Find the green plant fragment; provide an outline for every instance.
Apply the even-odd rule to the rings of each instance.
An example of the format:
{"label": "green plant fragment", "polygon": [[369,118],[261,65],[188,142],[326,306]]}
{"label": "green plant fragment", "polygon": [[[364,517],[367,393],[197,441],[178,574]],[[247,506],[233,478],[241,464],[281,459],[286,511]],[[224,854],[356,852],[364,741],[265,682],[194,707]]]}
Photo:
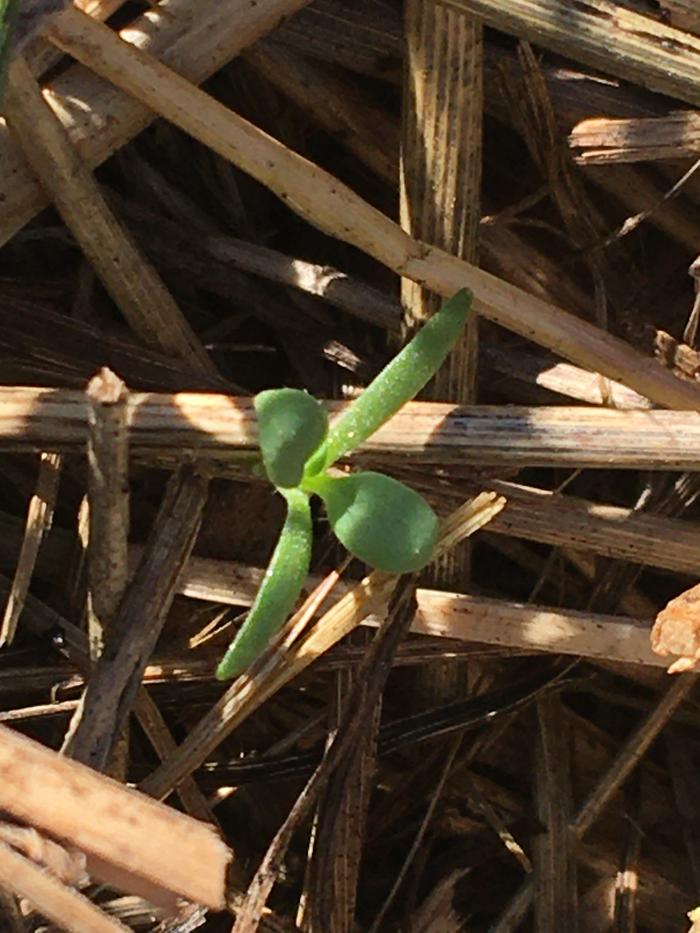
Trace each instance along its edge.
{"label": "green plant fragment", "polygon": [[285,388],[260,392],[254,401],[257,418],[262,458],[269,479],[276,487],[289,488],[297,486],[301,480],[307,460],[317,449],[327,435],[328,423],[325,409],[314,397],[300,390]]}
{"label": "green plant fragment", "polygon": [[330,428],[324,445],[308,462],[304,476],[316,475],[359,446],[425,387],[443,363],[465,325],[473,296],[467,289],[458,292],[437,311]]}
{"label": "green plant fragment", "polygon": [[216,670],[216,677],[221,680],[227,680],[238,676],[261,654],[270,640],[279,630],[292,611],[301,591],[309,569],[312,541],[312,522],[308,495],[300,490],[281,490],[287,502],[288,511],[285,522],[264,578],[246,619]]}
{"label": "green plant fragment", "polygon": [[323,499],[331,526],[335,534],[348,551],[372,567],[389,572],[401,573],[418,570],[430,560],[438,531],[438,519],[426,501],[416,492],[393,478],[374,472],[358,472],[344,477],[316,476],[304,483],[305,488],[316,493]]}

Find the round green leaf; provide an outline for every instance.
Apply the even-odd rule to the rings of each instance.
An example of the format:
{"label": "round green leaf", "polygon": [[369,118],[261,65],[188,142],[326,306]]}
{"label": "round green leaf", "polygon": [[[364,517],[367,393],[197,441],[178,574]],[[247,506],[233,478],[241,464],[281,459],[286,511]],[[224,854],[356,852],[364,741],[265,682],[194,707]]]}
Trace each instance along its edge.
{"label": "round green leaf", "polygon": [[330,523],[336,536],[351,553],[371,566],[381,570],[400,573],[418,570],[430,560],[438,531],[438,519],[426,501],[416,492],[394,479],[376,472],[361,472],[337,479],[324,474],[305,481],[305,487],[321,496],[326,507]]}
{"label": "round green leaf", "polygon": [[297,486],[301,480],[306,462],[324,440],[327,432],[327,416],[325,410],[317,400],[303,391],[285,388],[265,391],[255,397],[255,408],[257,416],[261,451],[268,478],[277,487],[288,488]]}

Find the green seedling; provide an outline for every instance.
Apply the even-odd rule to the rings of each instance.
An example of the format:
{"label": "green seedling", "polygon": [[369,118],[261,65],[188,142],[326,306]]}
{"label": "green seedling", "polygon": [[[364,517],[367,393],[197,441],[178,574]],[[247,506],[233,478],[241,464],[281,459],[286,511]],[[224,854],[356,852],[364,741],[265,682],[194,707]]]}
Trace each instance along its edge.
{"label": "green seedling", "polygon": [[312,543],[311,494],[321,497],[335,535],[351,554],[377,569],[396,573],[413,572],[428,564],[433,552],[438,529],[438,518],[421,495],[388,475],[365,471],[336,477],[327,473],[330,467],[357,448],[424,388],[443,363],[463,329],[472,300],[471,293],[463,289],[446,302],[329,429],[323,405],[303,391],[286,388],[261,392],[255,399],[262,459],[267,477],[287,501],[287,517],[264,578],[246,620],[217,668],[216,676],[223,681],[240,675],[262,652],[272,637],[278,632],[296,604],[309,569]]}

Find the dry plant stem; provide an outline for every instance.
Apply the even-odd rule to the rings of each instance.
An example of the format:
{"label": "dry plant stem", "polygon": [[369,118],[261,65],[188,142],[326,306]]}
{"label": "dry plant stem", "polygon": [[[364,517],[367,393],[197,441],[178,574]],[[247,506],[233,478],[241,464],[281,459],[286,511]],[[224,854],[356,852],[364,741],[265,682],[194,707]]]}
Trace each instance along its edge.
{"label": "dry plant stem", "polygon": [[547,693],[537,699],[538,730],[535,751],[535,801],[538,818],[546,830],[535,835],[533,843],[534,881],[534,924],[539,933],[556,933],[563,929],[574,932],[577,928],[577,895],[575,841],[569,827],[572,805],[570,739],[560,697],[555,694]]}
{"label": "dry plant stem", "polygon": [[277,142],[221,105],[156,60],[124,42],[109,29],[70,7],[48,28],[51,40],[77,58],[276,192],[284,202],[318,228],[365,251],[396,272],[447,298],[464,286],[474,291],[476,312],[551,349],[579,365],[626,384],[658,404],[672,408],[700,410],[700,390],[679,381],[655,362],[644,358],[620,340],[440,250],[417,241],[327,173]]}
{"label": "dry plant stem", "polygon": [[591,933],[608,933],[614,920],[614,907],[615,893],[613,889],[614,883],[610,877],[601,877],[588,888],[582,895],[579,901],[579,926]]}
{"label": "dry plant stem", "polygon": [[[366,615],[381,609],[390,594],[394,579],[391,575],[376,572],[361,583],[349,600],[347,596],[335,607],[324,614],[314,629],[320,635],[325,621],[327,639],[312,638],[310,650],[305,652],[299,648],[293,652],[294,657],[279,657],[262,672],[265,676],[239,679],[225,692],[217,703],[190,731],[181,746],[155,771],[140,784],[143,792],[163,799],[178,785],[183,776],[190,774],[235,728],[285,684],[356,627]],[[326,625],[330,617],[331,626]]]}
{"label": "dry plant stem", "polygon": [[[164,0],[121,31],[126,39],[160,57],[190,81],[202,82],[245,48],[277,25],[281,18],[303,7],[308,0],[259,0],[253,5],[229,0]],[[135,99],[116,90],[82,67],[74,67],[50,83],[46,94],[68,132],[80,156],[90,168],[97,166],[151,123],[155,115]],[[0,219],[0,244],[5,243],[47,203],[46,195],[29,169],[20,150],[13,143],[0,122],[0,198],[4,206]]]}
{"label": "dry plant stem", "polygon": [[12,132],[17,136],[29,163],[89,261],[134,332],[146,343],[174,356],[182,357],[194,368],[208,374],[215,374],[216,370],[203,347],[153,267],[140,254],[132,239],[108,207],[91,172],[79,156],[62,124],[44,98],[24,59],[16,57],[9,67],[4,109]]}
{"label": "dry plant stem", "polygon": [[[629,616],[641,619],[654,619],[657,613],[657,604],[638,589],[632,583],[620,597],[618,609]],[[563,560],[577,571],[583,579],[593,584],[597,582],[599,570],[599,566],[594,556],[588,552],[567,548],[562,551]]]}
{"label": "dry plant stem", "polygon": [[377,106],[370,96],[348,82],[341,80],[331,68],[312,61],[273,42],[263,41],[244,53],[244,58],[259,73],[306,112],[310,111],[327,132],[340,139],[347,149],[381,178],[393,186],[396,182],[395,164],[399,141],[392,122],[388,121],[385,110]]}
{"label": "dry plant stem", "polygon": [[[556,263],[553,257],[530,241],[521,236],[511,227],[497,221],[493,223],[483,221],[479,232],[480,254],[483,264],[493,274],[511,283],[531,295],[559,305],[566,310],[584,316],[590,312],[590,299],[570,275],[562,275],[561,264]],[[482,350],[490,349],[483,346]]]}
{"label": "dry plant stem", "polygon": [[3,886],[18,896],[26,898],[42,915],[70,933],[128,933],[130,928],[104,913],[87,898],[74,889],[63,884],[39,866],[0,841],[0,876],[3,880]]}
{"label": "dry plant stem", "polygon": [[628,218],[616,229],[611,232],[601,241],[596,244],[592,248],[600,249],[604,247],[608,247],[637,229],[643,222],[647,220],[662,206],[676,197],[683,188],[696,174],[700,168],[700,159],[696,159],[694,163],[650,206]]}
{"label": "dry plant stem", "polygon": [[0,648],[12,643],[28,592],[41,543],[51,525],[61,473],[62,457],[57,453],[42,452],[40,458],[36,490],[29,503],[25,528],[12,586],[5,607],[0,633]]}
{"label": "dry plant stem", "polygon": [[[373,709],[365,709],[362,733],[345,767],[336,769],[319,795],[308,847],[304,885],[297,910],[296,925],[302,930],[331,930],[346,933],[354,928],[360,865],[368,810],[376,769],[377,735],[381,714],[382,700],[380,696]],[[329,721],[329,743],[333,740],[357,679],[355,668],[346,668],[336,672]]]}
{"label": "dry plant stem", "polygon": [[666,668],[669,661],[653,653],[649,643],[651,621],[627,617],[580,612],[471,596],[445,593],[435,590],[418,590],[419,608],[413,631],[426,634],[532,651],[598,658]]}
{"label": "dry plant stem", "polygon": [[[22,54],[27,61],[33,74],[38,77],[58,64],[61,59],[61,53],[40,34],[29,41]],[[104,22],[124,4],[124,0],[74,0],[76,6],[92,17]]]}
{"label": "dry plant stem", "polygon": [[574,127],[568,137],[569,146],[574,150],[576,161],[584,165],[593,164],[624,163],[670,159],[696,158],[700,150],[700,114],[692,110],[655,118],[615,118],[601,117],[583,120]]}
{"label": "dry plant stem", "polygon": [[119,731],[126,721],[140,684],[142,675],[160,633],[175,594],[177,578],[190,554],[198,530],[207,493],[207,481],[184,467],[171,481],[140,564],[114,619],[108,641],[84,693],[63,749],[72,757],[98,770],[104,770]]}
{"label": "dry plant stem", "polygon": [[[323,615],[311,632],[260,672],[260,676],[242,677],[231,686],[207,715],[193,728],[177,751],[141,784],[143,791],[158,797],[166,797],[186,774],[190,774],[227,735],[266,700],[356,627],[368,615],[383,608],[396,580],[392,575],[375,571]],[[504,502],[492,494],[484,493],[462,506],[443,522],[437,546],[437,553],[447,549],[485,525],[503,508]]]}
{"label": "dry plant stem", "polygon": [[429,826],[438,803],[440,801],[445,784],[462,743],[462,736],[457,736],[452,740],[442,769],[434,790],[431,796],[430,802],[419,828],[403,861],[399,872],[390,891],[374,919],[368,933],[379,933],[383,919],[394,901],[407,874],[414,861]]}
{"label": "dry plant stem", "polygon": [[[693,522],[641,512],[554,493],[548,490],[490,479],[489,486],[507,499],[506,509],[490,523],[488,533],[551,544],[569,549],[580,550],[691,575],[697,572],[697,555],[700,550],[700,532]],[[178,592],[191,598],[235,605],[249,605],[260,583],[262,570],[241,563],[191,557],[178,583]],[[54,531],[46,541],[46,560],[40,557],[36,574],[40,579],[55,582],[55,564],[65,559],[67,549]],[[7,546],[9,555],[13,554],[21,539],[18,526],[0,513],[0,538]],[[424,473],[401,471],[398,475],[423,492],[434,491],[434,486],[422,482]],[[141,550],[137,545],[130,548],[131,567],[135,567]],[[450,490],[450,497],[456,499],[463,487]]]}
{"label": "dry plant stem", "polygon": [[598,554],[693,575],[697,570],[697,555],[700,550],[700,529],[690,522],[583,500],[572,496],[557,495],[543,490],[500,481],[491,481],[489,485],[508,499],[508,505],[489,527],[489,532],[570,548],[590,550]]}
{"label": "dry plant stem", "polygon": [[69,850],[43,835],[33,828],[20,825],[15,822],[1,821],[0,826],[0,840],[47,869],[62,883],[78,886],[87,880],[85,872],[85,860],[81,853]]}
{"label": "dry plant stem", "polygon": [[401,78],[400,64],[403,48],[400,10],[379,0],[367,0],[337,3],[332,0],[317,0],[311,8],[302,10],[300,14],[282,23],[274,35],[274,41],[278,41],[314,58],[338,64],[353,72],[377,77],[381,72],[383,65],[386,79],[398,84]]}
{"label": "dry plant stem", "polygon": [[[107,631],[115,616],[128,579],[128,539],[129,517],[127,390],[123,382],[108,369],[103,369],[87,386],[86,395],[88,406],[88,443],[87,447],[89,522],[87,546],[89,587],[87,605],[89,649],[91,661],[96,662],[103,651]],[[108,768],[110,776],[126,781],[129,757],[129,724],[127,719],[119,733]]]}
{"label": "dry plant stem", "polygon": [[[497,373],[499,380],[512,378],[528,385],[534,385],[582,403],[586,403],[598,406],[605,404],[615,409],[643,409],[653,407],[648,399],[618,383],[608,381],[609,393],[607,403],[602,393],[600,376],[544,354],[528,353],[497,347],[488,347],[483,349],[487,367]],[[518,397],[522,397],[522,385],[519,385]]]}
{"label": "dry plant stem", "polygon": [[88,404],[88,485],[89,507],[88,571],[90,584],[88,629],[90,638],[90,653],[93,660],[98,658],[104,646],[105,632],[115,616],[128,579],[129,482],[128,477],[128,392],[123,382],[108,369],[104,369],[88,383],[86,392]]}
{"label": "dry plant stem", "polygon": [[[409,0],[404,6],[405,54],[399,182],[401,226],[413,239],[434,245],[459,258],[476,263],[481,206],[482,119],[483,111],[483,28],[475,18],[440,4]],[[464,332],[421,398],[468,404],[476,401],[478,334],[478,317],[470,314]],[[469,688],[463,666],[445,663],[430,666],[419,672],[417,691],[422,700],[438,702]],[[408,279],[402,279],[403,330],[408,337],[441,306],[441,298]],[[463,588],[469,581],[471,564],[468,540],[433,564],[428,577],[440,588]]]}
{"label": "dry plant stem", "polygon": [[469,867],[449,871],[434,884],[429,892],[418,906],[411,911],[410,925],[406,927],[407,933],[424,933],[432,929],[445,931],[451,933],[458,933],[462,925],[462,920],[454,905],[458,900],[458,884],[470,871]]}
{"label": "dry plant stem", "polygon": [[0,722],[5,723],[19,722],[25,720],[45,716],[54,716],[66,712],[73,712],[76,708],[78,704],[78,700],[69,700],[54,703],[40,704],[0,713]]}
{"label": "dry plant stem", "polygon": [[[657,868],[659,862],[654,863],[651,859],[642,857],[638,874],[637,896],[639,904],[639,916],[641,924],[649,921],[648,929],[663,933],[677,927],[684,908],[698,902],[688,889],[670,881],[665,877],[666,869],[662,862],[661,873]],[[579,861],[582,867],[613,882],[620,869],[619,851],[620,847],[619,841],[613,850],[602,851],[599,845],[583,842],[578,845]],[[611,927],[609,922],[600,933],[608,933]]]}
{"label": "dry plant stem", "polygon": [[[625,289],[627,266],[623,257],[618,257],[613,249],[606,251],[587,249],[605,237],[609,223],[594,205],[584,188],[582,176],[559,140],[559,129],[542,71],[529,42],[519,42],[518,59],[523,85],[520,98],[510,95],[510,107],[515,127],[525,142],[532,158],[542,176],[561,221],[567,242],[576,250],[582,251],[593,295],[594,319],[601,328],[608,330],[608,301],[618,304]],[[606,384],[601,384],[601,391],[607,405],[609,393]],[[508,84],[504,83],[504,93],[509,96]]]}
{"label": "dry plant stem", "polygon": [[[341,774],[336,772],[320,795],[308,852],[305,884],[297,919],[301,929],[345,931],[353,929],[363,835],[373,777],[380,706],[379,702],[367,720],[352,763]],[[342,138],[345,146],[372,170],[391,184],[395,184],[395,168],[398,135],[370,99],[338,79],[332,69],[313,63],[270,42],[246,52],[246,60],[282,93],[313,114],[326,130]],[[341,714],[355,678],[346,670],[336,675],[336,714]],[[399,306],[395,304],[391,331],[396,332],[399,322]]]}
{"label": "dry plant stem", "polygon": [[[602,614],[516,603],[476,596],[468,596],[419,588],[417,592],[418,612],[411,631],[437,639],[478,643],[529,652],[559,653],[584,656],[619,663],[664,669],[669,661],[652,651],[649,640],[653,609],[646,618]],[[153,661],[148,670],[148,676],[156,679],[172,670],[210,676],[211,665],[194,665],[186,659]],[[228,592],[228,602],[237,605],[250,605],[264,571],[255,570],[255,576],[247,572],[236,592]],[[172,738],[165,746],[149,733],[149,737],[161,757],[172,749]],[[218,576],[238,568],[218,564],[206,572]],[[292,649],[293,640],[285,640],[277,645],[280,657]],[[58,622],[66,628],[66,623],[52,615],[39,631],[46,631]],[[360,624],[377,625],[377,620],[371,609]],[[225,595],[219,588],[209,596],[217,602]],[[196,588],[195,598],[206,598],[202,588]],[[181,591],[187,593],[187,588],[183,585]]]}
{"label": "dry plant stem", "polygon": [[[385,465],[397,462],[455,464],[516,467],[545,466],[700,471],[700,419],[694,411],[620,411],[592,407],[456,406],[451,404],[411,402],[361,446],[360,451]],[[212,394],[179,393],[174,395],[154,393],[131,393],[129,400],[130,447],[132,455],[152,461],[180,462],[185,456],[223,464],[250,461],[257,450],[257,431],[252,399]],[[0,450],[81,452],[87,438],[87,413],[84,395],[79,391],[0,386]],[[343,411],[346,402],[325,402],[331,419]]]}
{"label": "dry plant stem", "polygon": [[[491,479],[489,486],[507,499],[507,506],[490,524],[488,533],[550,544],[572,550],[580,550],[691,575],[697,571],[697,555],[700,550],[700,531],[691,522],[588,501],[571,496],[558,495],[546,490]],[[259,585],[262,572],[243,564],[223,564],[218,561],[194,557],[189,562],[179,583],[179,592],[192,598],[238,605],[249,605]],[[402,474],[415,486],[420,488],[419,476]],[[642,614],[651,618],[656,609]],[[421,490],[429,492],[431,487],[426,483]],[[457,498],[457,489],[451,493]]]}
{"label": "dry plant stem", "polygon": [[231,264],[234,268],[322,298],[329,304],[373,325],[394,333],[399,329],[400,305],[384,293],[329,266],[320,266],[304,260],[293,258],[270,248],[217,234],[202,234],[198,244],[218,260]]}
{"label": "dry plant stem", "polygon": [[[225,871],[232,854],[211,828],[64,757],[5,727],[0,727],[0,760],[3,776],[0,792],[0,807],[13,817],[85,853],[88,858],[88,872],[113,884],[115,872],[129,880],[124,890],[138,890],[139,879],[173,907],[177,895],[216,909],[223,908]],[[2,872],[3,878],[13,874]]]}
{"label": "dry plant stem", "polygon": [[[434,245],[457,257],[474,262],[477,255],[477,234],[480,220],[481,142],[483,99],[482,63],[483,51],[482,27],[474,18],[439,4],[425,4],[417,0],[408,0],[405,13],[407,49],[404,86],[402,147],[400,173],[401,225],[413,239]],[[471,319],[463,339],[431,384],[430,399],[468,404],[474,401],[476,377],[476,333]],[[402,282],[405,328],[411,333],[436,311],[441,300],[411,281]]]}
{"label": "dry plant stem", "polygon": [[579,810],[571,824],[572,831],[579,839],[583,837],[613,796],[619,789],[680,705],[691,693],[697,683],[697,675],[691,674],[679,675],[650,714],[633,732],[619,750],[614,762]]}
{"label": "dry plant stem", "polygon": [[[504,5],[498,0],[448,0],[450,5],[480,16],[490,26],[599,69],[615,76],[686,101],[696,106],[700,105],[700,38],[665,25],[656,20],[626,9],[608,0],[579,0],[574,8],[565,0],[514,0]],[[610,48],[615,50],[615,56],[609,54]]]}
{"label": "dry plant stem", "polygon": [[242,909],[238,914],[232,933],[252,933],[256,930],[266,901],[277,878],[292,835],[301,822],[336,769],[342,764],[346,765],[356,756],[358,740],[368,714],[372,714],[384,688],[394,654],[409,628],[415,609],[413,577],[402,577],[395,586],[386,618],[359,667],[357,679],[345,706],[336,734],[326,750],[323,760],[310,779],[269,848],[264,859],[251,884]]}
{"label": "dry plant stem", "polygon": [[[140,725],[160,760],[163,761],[176,751],[177,745],[169,728],[156,704],[145,687],[140,686],[133,705],[133,711]],[[188,776],[178,785],[177,792],[185,812],[196,819],[216,825],[217,821],[206,797],[192,776]]]}
{"label": "dry plant stem", "polygon": [[[370,76],[399,86],[402,79],[400,63],[404,51],[400,10],[389,6],[381,0],[366,0],[362,3],[317,1],[313,7],[282,23],[275,34],[274,41],[282,43],[316,59],[339,64],[352,72]],[[549,92],[563,120],[573,123],[588,116],[593,111],[603,114],[625,116],[651,116],[664,112],[648,94],[607,81],[589,73],[560,68],[557,63],[545,63]],[[512,65],[514,52],[500,43],[487,43],[485,59],[485,80],[487,88],[493,86],[501,73]],[[505,107],[499,94],[486,96],[485,104],[499,120],[506,120]]]}

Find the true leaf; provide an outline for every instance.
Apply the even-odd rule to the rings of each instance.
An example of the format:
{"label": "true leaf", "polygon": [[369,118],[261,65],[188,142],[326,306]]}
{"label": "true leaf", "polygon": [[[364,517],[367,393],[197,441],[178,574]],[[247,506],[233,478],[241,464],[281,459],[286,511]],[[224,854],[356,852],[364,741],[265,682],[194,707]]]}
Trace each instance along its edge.
{"label": "true leaf", "polygon": [[315,475],[360,445],[419,392],[435,374],[443,363],[464,326],[472,299],[472,293],[464,289],[458,292],[435,313],[409,342],[364,390],[331,427],[323,446],[307,465],[305,476]]}

